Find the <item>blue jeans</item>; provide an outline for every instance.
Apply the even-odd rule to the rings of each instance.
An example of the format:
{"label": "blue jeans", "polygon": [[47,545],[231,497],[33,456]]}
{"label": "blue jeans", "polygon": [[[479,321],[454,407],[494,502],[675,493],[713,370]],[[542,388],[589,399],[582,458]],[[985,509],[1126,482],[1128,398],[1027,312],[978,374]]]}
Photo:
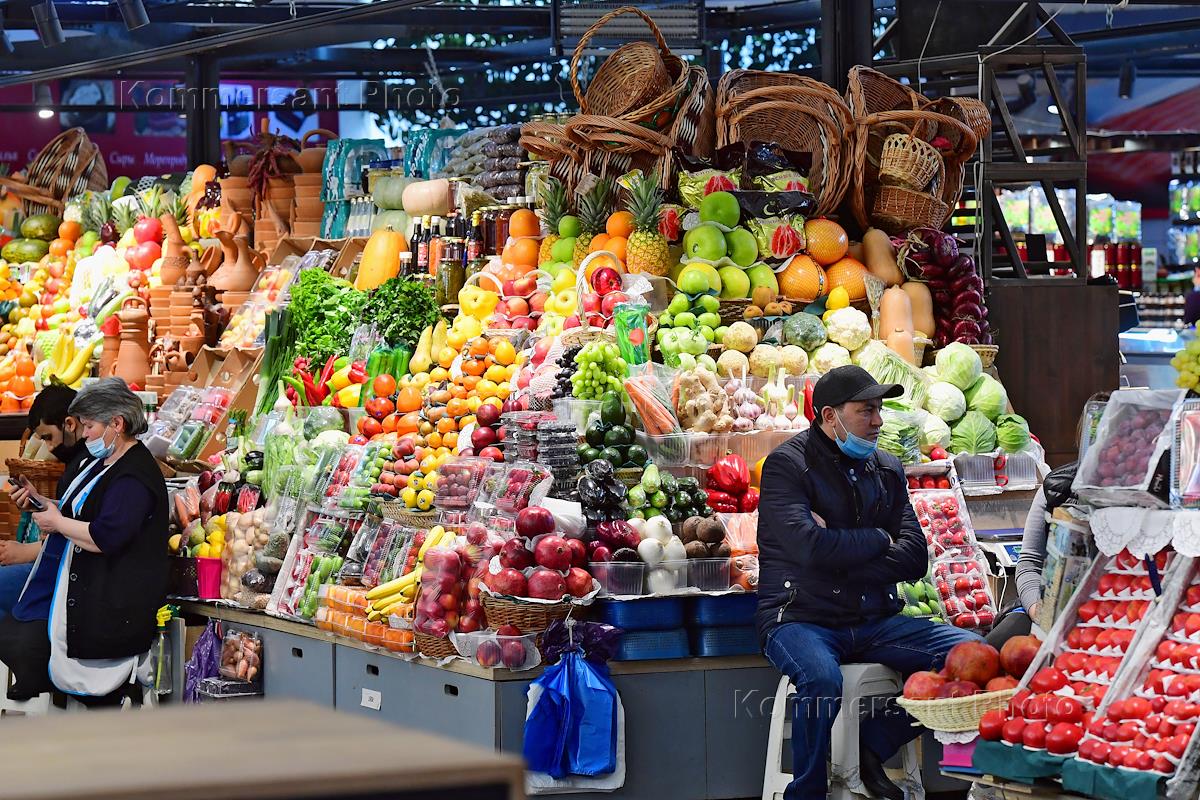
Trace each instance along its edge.
{"label": "blue jeans", "polygon": [[[880,663],[906,676],[921,670],[940,669],[946,653],[959,642],[980,639],[973,633],[943,624],[898,615],[850,627],[834,629],[808,623],[785,623],[768,632],[765,650],[766,657],[791,680],[796,690],[792,733],[793,779],[784,793],[784,800],[810,800],[827,797],[826,761],[830,750],[831,729],[840,707],[842,695],[841,663]],[[889,700],[887,710],[864,717],[861,728],[863,744],[885,761],[921,732],[906,713]]]}
{"label": "blue jeans", "polygon": [[31,563],[0,566],[0,619],[7,617],[11,612],[18,599],[33,566],[32,561]]}

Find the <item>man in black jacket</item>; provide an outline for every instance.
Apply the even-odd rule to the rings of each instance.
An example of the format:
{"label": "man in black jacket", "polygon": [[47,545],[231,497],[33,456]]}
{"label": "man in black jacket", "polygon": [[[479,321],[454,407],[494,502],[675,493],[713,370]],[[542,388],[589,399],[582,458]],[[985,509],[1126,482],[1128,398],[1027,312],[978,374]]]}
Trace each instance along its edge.
{"label": "man in black jacket", "polygon": [[[903,616],[896,582],[921,580],[928,570],[927,543],[910,504],[903,467],[896,457],[876,450],[883,398],[900,396],[901,386],[879,384],[859,366],[832,369],[817,382],[813,393],[814,425],[771,452],[762,469],[758,533],[760,572],[757,625],[767,658],[793,681],[797,692],[792,735],[794,779],[785,792],[785,800],[809,800],[826,797],[830,733],[842,697],[841,663],[881,663],[904,674],[939,668],[946,653],[957,643],[978,637],[954,627]],[[909,715],[893,707],[862,722],[861,779],[873,796],[903,800],[903,793],[885,774],[881,764],[917,734]]]}

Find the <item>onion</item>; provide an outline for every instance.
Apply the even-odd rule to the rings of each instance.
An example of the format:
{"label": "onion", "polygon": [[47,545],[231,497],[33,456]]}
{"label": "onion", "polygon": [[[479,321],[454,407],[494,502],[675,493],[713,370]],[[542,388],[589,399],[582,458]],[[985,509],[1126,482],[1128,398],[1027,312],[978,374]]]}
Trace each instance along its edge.
{"label": "onion", "polygon": [[961,302],[956,305],[954,312],[956,317],[973,320],[977,320],[981,317],[982,309],[978,304],[971,302]]}
{"label": "onion", "polygon": [[946,269],[936,264],[929,263],[922,266],[922,277],[930,281],[947,279],[949,276]]}
{"label": "onion", "polygon": [[950,343],[950,336],[946,333],[942,332],[938,332],[934,338],[938,349],[943,348]]}
{"label": "onion", "polygon": [[956,339],[957,342],[968,345],[979,344],[979,340],[975,337],[971,336],[965,336]]}
{"label": "onion", "polygon": [[953,338],[960,341],[965,337],[972,337],[977,338],[981,333],[978,323],[973,320],[963,319],[956,322],[953,329]]}
{"label": "onion", "polygon": [[978,275],[969,275],[960,278],[954,281],[951,287],[951,291],[956,295],[962,294],[964,292],[972,289],[978,292],[982,293],[982,281]]}
{"label": "onion", "polygon": [[944,308],[952,306],[955,297],[948,291],[933,291],[933,299],[936,306],[940,308]]}
{"label": "onion", "polygon": [[959,252],[957,242],[954,237],[948,234],[943,234],[933,243],[932,248],[935,260],[940,266],[949,267],[953,264],[959,256]]}
{"label": "onion", "polygon": [[956,278],[968,275],[972,275],[976,274],[975,264],[970,256],[964,254],[957,256],[949,268],[949,272],[952,277]]}
{"label": "onion", "polygon": [[982,305],[982,296],[976,289],[967,289],[958,294],[956,298],[956,306],[966,303]]}

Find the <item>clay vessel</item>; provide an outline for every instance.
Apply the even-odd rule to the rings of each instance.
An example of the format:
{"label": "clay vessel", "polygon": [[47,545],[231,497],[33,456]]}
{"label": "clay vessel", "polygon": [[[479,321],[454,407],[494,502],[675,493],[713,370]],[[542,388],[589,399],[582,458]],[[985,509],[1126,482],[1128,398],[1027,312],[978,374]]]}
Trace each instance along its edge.
{"label": "clay vessel", "polygon": [[302,151],[295,157],[303,173],[316,173],[322,171],[324,159],[326,154],[326,146],[311,146],[307,144],[311,137],[322,136],[328,139],[338,138],[336,134],[328,130],[319,128],[310,131],[302,137]]}
{"label": "clay vessel", "polygon": [[229,291],[242,292],[251,290],[258,276],[259,270],[256,266],[255,254],[251,251],[247,238],[243,236],[235,237],[224,231],[218,231],[217,237],[221,244],[225,259],[220,268],[209,277],[208,285],[219,291]]}
{"label": "clay vessel", "polygon": [[173,286],[183,277],[191,262],[191,250],[183,240],[174,215],[169,213],[165,213],[159,217],[165,233],[165,238],[160,269],[160,278],[163,286]]}
{"label": "clay vessel", "polygon": [[141,386],[150,370],[150,343],[147,330],[149,317],[144,300],[137,295],[126,300],[117,316],[121,324],[120,343],[115,364],[110,367],[112,374],[123,379],[127,384]]}

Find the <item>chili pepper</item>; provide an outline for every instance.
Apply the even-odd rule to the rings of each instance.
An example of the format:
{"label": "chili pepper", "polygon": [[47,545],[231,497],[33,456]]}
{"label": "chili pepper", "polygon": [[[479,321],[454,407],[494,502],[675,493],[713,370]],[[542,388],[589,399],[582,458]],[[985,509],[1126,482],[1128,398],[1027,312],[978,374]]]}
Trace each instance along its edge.
{"label": "chili pepper", "polygon": [[738,499],[739,511],[743,513],[749,513],[757,510],[759,503],[760,495],[758,489],[750,488]]}
{"label": "chili pepper", "polygon": [[806,379],[804,387],[804,415],[811,424],[814,420],[816,415],[813,406],[813,400],[814,382],[810,379]]}
{"label": "chili pepper", "polygon": [[295,396],[299,398],[307,398],[307,394],[305,384],[298,378],[290,376],[282,376],[281,381],[287,389],[291,389]]}
{"label": "chili pepper", "polygon": [[707,505],[715,511],[725,513],[734,513],[738,512],[738,500],[731,494],[724,491],[713,489],[706,489],[707,501]]}
{"label": "chili pepper", "polygon": [[326,396],[323,389],[316,386],[311,375],[305,372],[302,376],[303,387],[308,405],[313,406],[321,405]]}
{"label": "chili pepper", "polygon": [[321,373],[319,380],[315,381],[319,386],[324,386],[331,378],[337,368],[337,356],[331,355],[327,361]]}

